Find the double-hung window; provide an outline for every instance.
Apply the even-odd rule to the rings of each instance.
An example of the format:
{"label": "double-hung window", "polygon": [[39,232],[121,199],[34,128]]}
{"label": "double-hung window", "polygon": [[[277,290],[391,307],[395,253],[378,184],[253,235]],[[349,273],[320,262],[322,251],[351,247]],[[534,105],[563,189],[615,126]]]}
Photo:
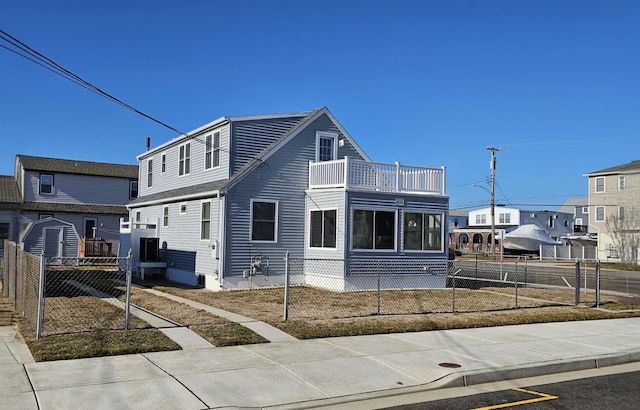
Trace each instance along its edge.
{"label": "double-hung window", "polygon": [[210,239],[211,215],[211,202],[202,202],[201,207],[201,240],[206,240]]}
{"label": "double-hung window", "polygon": [[336,224],[337,210],[317,210],[311,212],[310,241],[310,246],[316,248],[336,248]]}
{"label": "double-hung window", "polygon": [[603,206],[596,206],[595,209],[596,215],[595,220],[599,222],[604,222],[605,220],[605,207]]}
{"label": "double-hung window", "polygon": [[625,176],[619,176],[618,179],[618,190],[621,191],[625,190]]}
{"label": "double-hung window", "polygon": [[161,157],[161,172],[163,175],[166,171],[166,154],[162,154]]}
{"label": "double-hung window", "polygon": [[163,209],[163,227],[168,227],[169,225],[169,208],[168,206],[164,206]]}
{"label": "double-hung window", "polygon": [[179,176],[190,174],[190,142],[180,146],[179,149]]}
{"label": "double-hung window", "polygon": [[404,249],[409,250],[433,250],[442,251],[442,237],[443,233],[442,226],[442,214],[411,213],[404,213]]}
{"label": "double-hung window", "polygon": [[205,138],[205,169],[210,169],[219,166],[220,158],[220,132],[216,132],[211,135],[207,135]]}
{"label": "double-hung window", "polygon": [[251,228],[250,237],[252,241],[275,242],[277,237],[277,211],[278,205],[277,201],[269,201],[251,200]]}
{"label": "double-hung window", "polygon": [[40,194],[45,195],[53,195],[54,191],[54,176],[51,174],[41,174],[40,177],[40,183],[39,190]]}
{"label": "double-hung window", "polygon": [[596,177],[595,180],[595,192],[597,193],[601,193],[605,192],[605,177]]}
{"label": "double-hung window", "polygon": [[353,241],[352,245],[353,249],[374,250],[382,250],[395,249],[395,230],[396,213],[392,211],[366,210],[357,210],[353,212]]}
{"label": "double-hung window", "polygon": [[147,187],[152,187],[153,181],[153,160],[151,159],[149,159],[147,163]]}
{"label": "double-hung window", "polygon": [[129,199],[134,199],[138,197],[138,180],[130,180],[129,185]]}

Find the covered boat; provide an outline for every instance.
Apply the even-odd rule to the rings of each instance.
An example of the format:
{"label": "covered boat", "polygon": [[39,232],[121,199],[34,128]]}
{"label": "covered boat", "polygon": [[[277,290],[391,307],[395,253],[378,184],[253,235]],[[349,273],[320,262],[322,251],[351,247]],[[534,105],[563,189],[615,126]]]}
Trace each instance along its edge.
{"label": "covered boat", "polygon": [[520,252],[538,252],[540,245],[562,245],[562,241],[557,241],[550,237],[545,230],[534,224],[525,224],[506,234],[505,235],[503,241],[503,247],[506,251],[510,250]]}

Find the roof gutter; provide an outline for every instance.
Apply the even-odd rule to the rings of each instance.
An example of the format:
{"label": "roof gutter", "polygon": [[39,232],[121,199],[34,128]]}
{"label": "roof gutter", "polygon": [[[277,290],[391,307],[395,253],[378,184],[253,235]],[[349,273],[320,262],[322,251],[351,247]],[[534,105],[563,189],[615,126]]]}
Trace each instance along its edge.
{"label": "roof gutter", "polygon": [[168,203],[172,203],[181,202],[189,200],[196,199],[204,197],[209,197],[216,198],[220,196],[220,190],[213,190],[215,191],[210,191],[192,194],[172,197],[135,203],[136,204],[127,204],[125,208],[130,209],[146,206],[156,205]]}

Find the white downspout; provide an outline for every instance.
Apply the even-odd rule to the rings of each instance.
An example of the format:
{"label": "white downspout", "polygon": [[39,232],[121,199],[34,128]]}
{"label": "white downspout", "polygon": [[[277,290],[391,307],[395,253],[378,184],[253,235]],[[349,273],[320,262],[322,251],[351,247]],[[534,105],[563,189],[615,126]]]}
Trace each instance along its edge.
{"label": "white downspout", "polygon": [[219,213],[218,246],[219,247],[218,254],[219,255],[218,266],[219,271],[218,273],[218,277],[220,288],[224,287],[223,286],[223,273],[225,269],[225,249],[226,245],[225,241],[226,223],[225,225],[226,217],[225,219],[226,211],[225,205],[226,203],[226,198],[224,194],[220,192],[218,196],[220,200],[219,209]]}

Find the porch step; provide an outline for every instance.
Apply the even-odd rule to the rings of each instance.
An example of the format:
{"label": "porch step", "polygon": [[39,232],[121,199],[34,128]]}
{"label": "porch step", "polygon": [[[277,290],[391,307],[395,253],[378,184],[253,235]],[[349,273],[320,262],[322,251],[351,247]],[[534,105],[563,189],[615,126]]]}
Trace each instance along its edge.
{"label": "porch step", "polygon": [[0,298],[0,326],[13,326],[15,318],[15,313],[14,308],[12,304],[8,299],[4,298]]}

